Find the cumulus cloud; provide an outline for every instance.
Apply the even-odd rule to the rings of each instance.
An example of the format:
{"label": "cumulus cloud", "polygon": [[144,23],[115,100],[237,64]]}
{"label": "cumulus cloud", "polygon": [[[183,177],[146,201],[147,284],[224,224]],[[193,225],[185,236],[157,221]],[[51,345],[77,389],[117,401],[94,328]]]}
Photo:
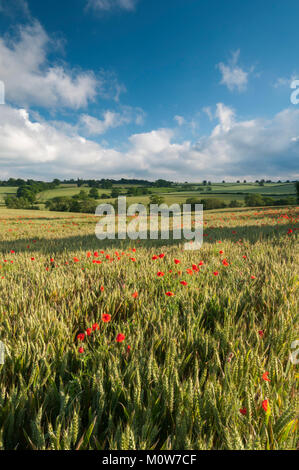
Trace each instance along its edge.
{"label": "cumulus cloud", "polygon": [[299,174],[298,170],[299,142],[293,139],[297,134],[299,123],[299,110],[293,109],[286,109],[278,113],[271,119],[264,119],[260,118],[247,121],[238,121],[233,110],[221,104],[217,104],[217,113],[219,123],[214,129],[210,136],[199,141],[194,147],[201,157],[213,159],[218,163],[209,174],[215,178],[222,176],[229,176],[253,178],[264,176],[280,178],[284,177],[297,178]]}
{"label": "cumulus cloud", "polygon": [[138,108],[134,108],[127,106],[122,106],[119,112],[107,110],[102,113],[102,119],[96,118],[87,114],[83,114],[80,118],[79,126],[82,131],[90,136],[94,135],[99,135],[103,134],[112,128],[116,128],[126,124],[135,123],[137,126],[143,123],[145,114],[142,110]]}
{"label": "cumulus cloud", "polygon": [[232,127],[235,121],[235,111],[231,108],[227,106],[226,106],[222,103],[218,103],[216,107],[216,116],[219,120],[219,124],[215,127],[212,133],[212,136],[216,136],[222,133],[227,133]]}
{"label": "cumulus cloud", "polygon": [[85,72],[81,71],[68,70],[64,65],[48,65],[47,54],[52,44],[51,40],[38,21],[26,26],[20,27],[17,39],[0,38],[0,77],[5,84],[7,101],[21,106],[38,105],[49,107],[65,106],[76,109],[86,106],[88,102],[94,100],[97,93],[97,80],[93,72],[89,71]]}
{"label": "cumulus cloud", "polygon": [[96,10],[103,11],[108,11],[116,9],[121,9],[125,10],[130,11],[134,10],[138,1],[139,0],[88,0],[87,3],[87,8],[92,8]]}
{"label": "cumulus cloud", "polygon": [[114,172],[120,157],[119,153],[111,149],[106,150],[98,144],[77,134],[71,135],[45,122],[35,122],[31,120],[27,111],[23,109],[17,109],[7,106],[0,106],[0,165],[4,176],[12,173],[27,176],[31,175],[48,178],[55,174],[63,176],[71,174],[76,175],[92,175],[96,173],[100,174],[104,167],[106,173]]}
{"label": "cumulus cloud", "polygon": [[[247,121],[238,121],[235,111],[219,102],[216,111],[218,122],[209,136],[203,137],[195,143],[188,141],[178,143],[175,129],[159,129],[132,135],[120,150],[101,145],[75,130],[68,132],[66,126],[60,126],[34,119],[26,110],[0,105],[0,164],[2,177],[32,177],[49,179],[56,177],[145,177],[151,179],[162,177],[179,181],[183,180],[198,181],[204,179],[216,180],[234,178],[254,179],[263,177],[295,179],[299,177],[298,168],[299,144],[298,136],[299,120],[299,109],[286,109],[277,114],[271,119],[255,119]],[[98,122],[92,123],[97,129]]]}
{"label": "cumulus cloud", "polygon": [[232,57],[228,64],[221,62],[217,65],[222,75],[222,79],[221,79],[220,83],[227,86],[230,91],[234,91],[236,88],[240,92],[244,91],[247,87],[248,79],[249,72],[244,71],[238,64],[239,56],[240,54],[240,50],[238,50],[232,54]]}

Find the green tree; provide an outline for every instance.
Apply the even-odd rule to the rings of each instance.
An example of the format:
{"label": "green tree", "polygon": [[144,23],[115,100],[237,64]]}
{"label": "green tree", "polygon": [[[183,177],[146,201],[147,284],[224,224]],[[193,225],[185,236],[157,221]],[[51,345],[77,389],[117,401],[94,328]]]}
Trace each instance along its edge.
{"label": "green tree", "polygon": [[112,187],[112,182],[111,182],[108,180],[103,180],[101,183],[101,188],[104,189],[111,189]]}
{"label": "green tree", "polygon": [[73,201],[72,198],[68,197],[56,197],[46,201],[46,208],[47,208],[51,211],[57,211],[66,212],[70,211],[70,207]]}
{"label": "green tree", "polygon": [[236,200],[232,200],[229,204],[229,207],[232,208],[242,207],[243,205],[241,201]]}
{"label": "green tree", "polygon": [[209,199],[203,199],[199,202],[203,205],[203,209],[206,210],[212,210],[214,209],[225,208],[226,206],[225,202],[223,200],[215,198],[211,198]]}
{"label": "green tree", "polygon": [[80,200],[84,200],[88,199],[88,195],[86,191],[84,190],[80,190],[79,194],[78,195],[78,199]]}
{"label": "green tree", "polygon": [[260,206],[264,205],[264,201],[262,196],[259,194],[247,194],[245,197],[245,205],[251,207]]}
{"label": "green tree", "polygon": [[155,181],[154,186],[157,187],[170,187],[172,184],[173,183],[166,180],[162,179],[159,179]]}
{"label": "green tree", "polygon": [[7,207],[7,208],[14,209],[29,209],[30,207],[30,203],[28,200],[28,199],[21,197],[9,196],[5,198],[5,203]]}
{"label": "green tree", "polygon": [[195,197],[191,197],[186,200],[186,204],[190,204],[191,206],[191,211],[195,211],[195,205],[197,204],[201,204],[201,201]]}
{"label": "green tree", "polygon": [[114,198],[118,198],[118,197],[121,193],[119,189],[115,188],[113,189],[112,189],[111,193],[111,197]]}
{"label": "green tree", "polygon": [[150,204],[156,204],[160,205],[164,203],[165,199],[165,198],[157,194],[152,194],[150,197]]}
{"label": "green tree", "polygon": [[35,200],[35,193],[34,189],[30,186],[26,186],[28,185],[24,186],[20,186],[17,191],[17,198],[21,198],[25,199],[31,203],[33,203]]}
{"label": "green tree", "polygon": [[94,187],[92,187],[89,192],[89,197],[92,198],[97,199],[99,198],[99,194],[97,189]]}

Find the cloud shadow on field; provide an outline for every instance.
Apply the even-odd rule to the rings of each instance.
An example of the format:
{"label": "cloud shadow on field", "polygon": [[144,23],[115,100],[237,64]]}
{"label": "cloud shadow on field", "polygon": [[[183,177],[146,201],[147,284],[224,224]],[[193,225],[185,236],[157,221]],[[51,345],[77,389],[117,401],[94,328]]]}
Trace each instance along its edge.
{"label": "cloud shadow on field", "polygon": [[[65,236],[61,238],[43,238],[35,237],[36,243],[31,242],[34,236],[33,234],[30,240],[27,238],[21,238],[14,240],[10,240],[0,241],[0,253],[8,257],[11,249],[18,253],[29,253],[38,252],[49,256],[62,253],[83,251],[116,250],[124,251],[130,247],[141,248],[148,248],[177,247],[181,249],[186,240],[172,240],[172,231],[170,231],[170,240],[132,240],[128,239],[124,240],[98,240],[94,234]],[[228,241],[234,243],[241,241],[253,244],[262,241],[268,241],[274,244],[279,244],[282,238],[287,237],[296,237],[296,230],[294,224],[290,224],[272,225],[267,224],[259,225],[251,225],[209,228],[204,230],[203,244],[216,244],[220,241],[223,242]],[[287,233],[290,228],[294,231],[290,234]],[[26,248],[29,243],[30,247]]]}

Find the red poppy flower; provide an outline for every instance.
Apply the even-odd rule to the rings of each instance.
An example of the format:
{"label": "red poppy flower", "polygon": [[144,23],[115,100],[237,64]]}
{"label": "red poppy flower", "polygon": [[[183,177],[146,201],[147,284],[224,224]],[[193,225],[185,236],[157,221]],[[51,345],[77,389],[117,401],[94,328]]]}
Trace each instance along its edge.
{"label": "red poppy flower", "polygon": [[89,337],[91,335],[92,329],[93,328],[88,328],[86,331],[86,333]]}
{"label": "red poppy flower", "polygon": [[131,346],[129,344],[127,347],[127,348],[128,353],[131,349]]}
{"label": "red poppy flower", "polygon": [[103,293],[104,290],[104,287],[102,286],[101,285],[100,289]]}
{"label": "red poppy flower", "polygon": [[262,407],[266,413],[268,409],[268,400],[266,399],[265,400],[264,399],[262,403]]}
{"label": "red poppy flower", "polygon": [[200,261],[198,265],[198,266],[202,266],[204,263],[204,261]]}
{"label": "red poppy flower", "polygon": [[259,330],[258,333],[261,338],[264,336],[264,331],[263,330]]}
{"label": "red poppy flower", "polygon": [[174,259],[174,263],[177,264],[181,263],[180,262],[180,260],[176,259]]}
{"label": "red poppy flower", "polygon": [[219,272],[217,271],[215,271],[212,273],[216,276],[218,276]]}
{"label": "red poppy flower", "polygon": [[79,347],[79,349],[78,350],[80,354],[84,353],[84,348],[83,347]]}
{"label": "red poppy flower", "polygon": [[92,325],[93,332],[94,331],[99,329],[99,327],[98,323],[96,323]]}
{"label": "red poppy flower", "polygon": [[157,275],[158,277],[162,277],[166,274],[163,272],[158,272]]}
{"label": "red poppy flower", "polygon": [[180,284],[184,286],[187,286],[188,285],[186,281],[180,281]]}
{"label": "red poppy flower", "polygon": [[119,333],[116,338],[116,341],[119,343],[123,342],[125,339],[125,335],[121,333]]}
{"label": "red poppy flower", "polygon": [[174,296],[174,293],[169,291],[170,292],[166,292],[166,296],[170,296],[168,297],[173,296]]}
{"label": "red poppy flower", "polygon": [[137,298],[138,296],[138,292],[137,291],[133,293],[132,296],[133,298]]}
{"label": "red poppy flower", "polygon": [[85,337],[85,334],[83,333],[79,333],[81,334],[78,334],[77,338],[79,341],[83,341]]}
{"label": "red poppy flower", "polygon": [[247,411],[247,410],[245,407],[239,410],[239,411],[242,415],[246,415]]}
{"label": "red poppy flower", "polygon": [[263,376],[262,374],[262,379],[265,381],[270,382],[270,379],[268,377],[269,372],[265,371],[267,372],[264,372]]}
{"label": "red poppy flower", "polygon": [[256,277],[253,275],[251,275],[251,279],[255,279]]}
{"label": "red poppy flower", "polygon": [[225,258],[224,260],[223,258],[222,263],[224,266],[228,266],[229,264],[227,260]]}
{"label": "red poppy flower", "polygon": [[154,260],[158,259],[158,256],[154,255],[152,258],[152,260]]}
{"label": "red poppy flower", "polygon": [[160,259],[161,257],[161,259],[165,257],[165,254],[161,253],[159,256]]}
{"label": "red poppy flower", "polygon": [[106,323],[110,322],[111,318],[111,315],[109,314],[103,314],[102,317],[102,321]]}
{"label": "red poppy flower", "polygon": [[73,260],[75,263],[79,262],[79,259],[76,257],[74,257]]}

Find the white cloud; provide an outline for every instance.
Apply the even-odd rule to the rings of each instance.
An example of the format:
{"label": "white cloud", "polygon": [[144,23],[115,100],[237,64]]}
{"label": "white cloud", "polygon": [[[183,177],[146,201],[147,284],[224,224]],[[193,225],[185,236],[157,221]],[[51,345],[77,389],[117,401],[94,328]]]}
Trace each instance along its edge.
{"label": "white cloud", "polygon": [[240,55],[240,50],[235,51],[232,56],[232,57],[228,64],[225,64],[221,61],[217,66],[222,74],[222,78],[220,83],[226,85],[231,92],[236,89],[240,92],[244,91],[247,87],[248,79],[249,72],[244,71],[237,63]]}
{"label": "white cloud", "polygon": [[294,73],[288,78],[284,77],[280,77],[273,83],[274,88],[278,88],[282,86],[285,87],[289,87],[290,89],[291,84],[294,80],[298,79],[299,75]]}
{"label": "white cloud", "polygon": [[286,109],[276,114],[273,118],[268,120],[260,118],[247,121],[237,121],[235,111],[219,103],[216,112],[219,122],[209,137],[202,139],[195,147],[200,159],[204,158],[213,160],[216,164],[210,174],[213,178],[230,176],[251,178],[262,177],[286,177],[295,178],[299,177],[298,168],[299,144],[294,138],[297,134],[299,125],[299,110],[293,109]]}
{"label": "white cloud", "polygon": [[228,132],[232,127],[234,123],[235,119],[235,113],[233,109],[227,106],[226,106],[222,103],[218,103],[216,107],[216,112],[215,114],[219,121],[219,124],[215,127],[213,131],[212,136],[214,136],[218,135],[223,132]]}
{"label": "white cloud", "polygon": [[213,119],[213,114],[210,107],[205,107],[202,109],[204,113],[208,116],[209,120],[212,121]]}
{"label": "white cloud", "polygon": [[135,109],[128,106],[122,106],[119,113],[111,110],[106,110],[103,114],[103,119],[98,119],[92,116],[85,114],[80,117],[80,121],[79,125],[81,130],[91,136],[94,135],[99,135],[103,134],[109,130],[109,129],[119,127],[123,125],[132,123],[133,122],[137,125],[141,125],[143,122],[145,114],[141,109],[137,108]]}
{"label": "white cloud", "polygon": [[110,147],[107,142],[103,145],[82,136],[76,128],[69,132],[68,125],[54,125],[40,120],[36,121],[23,109],[19,110],[9,106],[0,105],[0,164],[2,177],[32,177],[49,179],[55,177],[139,177],[153,179],[164,177],[168,179],[198,181],[203,179],[218,180],[233,178],[237,179],[244,178],[249,180],[263,177],[295,179],[299,177],[298,170],[299,142],[298,138],[299,118],[299,110],[290,108],[282,111],[269,119],[255,119],[248,121],[238,121],[235,112],[219,102],[216,112],[218,123],[209,136],[202,138],[195,144],[190,141],[177,143],[175,129],[159,129],[132,135],[121,151]]}
{"label": "white cloud", "polygon": [[16,13],[23,15],[26,18],[30,18],[30,13],[27,1],[23,0],[0,0],[0,13],[4,14],[7,16],[11,17],[15,17]]}
{"label": "white cloud", "polygon": [[49,124],[32,122],[26,110],[19,110],[6,106],[0,106],[0,166],[5,174],[16,173],[24,175],[37,175],[47,178],[54,174],[66,175],[71,173],[75,175],[100,173],[105,166],[105,172],[114,171],[120,158],[120,154],[112,149],[106,150],[95,142],[83,138],[77,134],[71,136]]}
{"label": "white cloud", "polygon": [[179,124],[177,125],[182,126],[185,122],[185,121],[184,117],[180,116],[181,115],[176,115],[175,117],[174,115],[174,120]]}
{"label": "white cloud", "polygon": [[0,38],[0,76],[5,85],[7,101],[21,106],[38,105],[49,107],[58,107],[63,106],[77,109],[85,106],[94,99],[97,93],[97,79],[92,71],[87,72],[68,70],[63,65],[48,65],[47,54],[53,44],[40,24],[36,22],[32,25],[20,28],[18,39],[11,40]]}
{"label": "white cloud", "polygon": [[81,124],[89,136],[90,135],[100,135],[105,133],[108,129],[113,128],[120,126],[125,122],[129,122],[125,120],[122,116],[117,113],[108,110],[103,113],[103,120],[100,120],[94,117],[85,114],[81,116]]}
{"label": "white cloud", "polygon": [[138,0],[88,0],[87,3],[87,8],[92,8],[96,10],[109,11],[115,9],[123,9],[129,11],[130,11],[134,10]]}
{"label": "white cloud", "polygon": [[117,103],[119,103],[121,94],[127,91],[123,83],[119,83],[118,79],[115,73],[111,71],[101,70],[98,74],[98,83],[99,93],[102,98],[109,100],[113,100]]}

